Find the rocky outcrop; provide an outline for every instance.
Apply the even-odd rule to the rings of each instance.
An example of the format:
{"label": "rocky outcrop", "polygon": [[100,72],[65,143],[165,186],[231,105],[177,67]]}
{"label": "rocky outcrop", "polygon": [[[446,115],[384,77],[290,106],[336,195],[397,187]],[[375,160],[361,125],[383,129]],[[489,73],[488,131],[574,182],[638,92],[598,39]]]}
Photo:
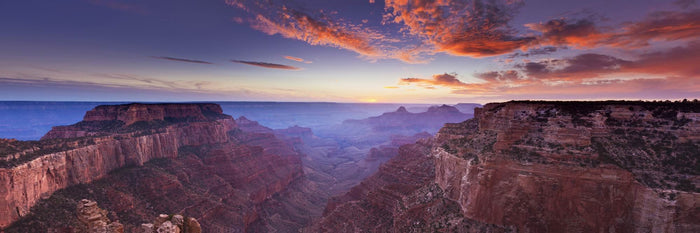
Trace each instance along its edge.
{"label": "rocky outcrop", "polygon": [[[92,140],[90,145],[70,147],[65,150],[44,154],[28,151],[16,152],[21,162],[0,169],[0,228],[4,228],[21,217],[28,215],[27,222],[53,221],[49,218],[41,219],[42,214],[30,214],[32,207],[43,198],[58,198],[60,203],[70,203],[75,198],[88,197],[98,201],[118,214],[129,229],[154,211],[185,213],[201,220],[205,229],[230,231],[245,229],[247,225],[259,220],[257,207],[274,194],[286,189],[287,185],[302,176],[301,162],[298,155],[290,145],[269,134],[250,134],[241,131],[231,117],[220,113],[220,108],[208,105],[189,104],[185,107],[169,104],[165,106],[146,105],[107,107],[101,106],[88,115],[86,119],[98,119],[91,123],[82,122],[75,125],[89,134],[101,135],[84,138],[61,138],[45,139],[36,143],[50,143],[55,141]],[[118,119],[137,122],[130,125],[120,123],[115,127],[99,127],[95,122],[103,122],[116,116],[105,113],[116,114]],[[55,201],[50,201],[32,212],[47,211]],[[64,188],[69,194],[50,195],[56,191]],[[74,135],[74,133],[56,133],[55,135]],[[14,229],[24,229],[24,222]],[[142,106],[156,108],[143,110]],[[147,122],[142,119],[157,119]],[[36,224],[29,224],[30,229]]]}
{"label": "rocky outcrop", "polygon": [[96,144],[83,147],[42,155],[34,159],[10,168],[0,168],[0,216],[0,227],[4,227],[11,222],[26,214],[42,195],[49,195],[55,191],[75,184],[86,183],[105,177],[110,171],[127,166],[141,165],[153,159],[175,157],[178,153],[178,149],[183,146],[194,146],[227,142],[228,137],[226,132],[236,124],[230,119],[225,119],[217,121],[193,123],[186,126],[174,125],[166,128],[160,133],[141,135],[137,133],[122,134],[109,137],[94,138]]}
{"label": "rocky outcrop", "polygon": [[200,223],[194,218],[188,217],[183,217],[182,215],[176,214],[174,215],[160,214],[154,221],[153,223],[145,223],[141,225],[141,229],[140,233],[201,233],[202,231]]}
{"label": "rocky outcrop", "polygon": [[[433,142],[425,146],[421,155],[405,156],[421,149],[402,150],[379,171],[346,194],[329,202],[326,211],[313,230],[328,232],[338,231],[399,232],[423,231],[438,232],[471,232],[473,228],[437,228],[445,222],[438,218],[429,219],[423,216],[453,216],[450,227],[459,220],[477,226],[486,227],[482,231],[552,232],[700,232],[700,198],[698,164],[700,157],[700,107],[699,103],[661,102],[509,102],[488,105],[476,110],[475,118],[458,124],[448,124],[440,130]],[[426,196],[416,196],[416,190],[429,190],[434,197],[437,193],[441,203],[453,203],[454,213],[431,205],[416,205],[406,204],[425,200]],[[404,176],[422,177],[423,182],[413,182]],[[404,222],[415,223],[405,228],[400,227]],[[426,170],[434,170],[431,174],[420,174]],[[425,167],[410,164],[416,161]],[[402,187],[402,192],[394,191]]]}
{"label": "rocky outcrop", "polygon": [[473,121],[443,128],[437,137],[441,140],[431,154],[436,158],[436,183],[445,190],[448,198],[458,201],[466,217],[489,223],[514,226],[524,232],[616,231],[653,232],[697,232],[700,228],[700,194],[696,188],[698,177],[700,123],[697,118],[700,105],[689,103],[600,102],[510,102],[502,104],[490,104],[479,110]]}
{"label": "rocky outcrop", "polygon": [[70,138],[107,135],[120,132],[139,131],[151,128],[156,128],[174,123],[183,122],[204,122],[218,119],[225,118],[220,106],[216,104],[136,104],[114,105],[100,105],[89,111],[85,115],[82,121],[76,124],[68,126],[55,126],[47,134],[42,137],[42,140],[60,138]]}
{"label": "rocky outcrop", "polygon": [[81,225],[76,227],[76,232],[91,233],[123,233],[124,229],[123,225],[118,222],[111,222],[107,215],[107,211],[100,208],[95,201],[83,199],[78,203],[76,213]]}
{"label": "rocky outcrop", "polygon": [[122,122],[126,125],[130,125],[136,122],[143,121],[162,121],[167,119],[188,120],[203,121],[207,120],[207,116],[216,115],[222,115],[223,112],[220,106],[216,104],[128,104],[126,105],[101,105],[86,113],[83,122],[100,121],[112,121],[116,120]]}
{"label": "rocky outcrop", "polygon": [[401,147],[398,155],[385,164],[373,175],[367,178],[344,195],[332,198],[327,205],[322,218],[311,227],[307,228],[304,232],[511,232],[512,230],[504,227],[481,223],[465,218],[461,212],[458,203],[445,197],[441,188],[434,184],[435,170],[434,160],[429,155],[431,142],[423,141],[418,143]]}

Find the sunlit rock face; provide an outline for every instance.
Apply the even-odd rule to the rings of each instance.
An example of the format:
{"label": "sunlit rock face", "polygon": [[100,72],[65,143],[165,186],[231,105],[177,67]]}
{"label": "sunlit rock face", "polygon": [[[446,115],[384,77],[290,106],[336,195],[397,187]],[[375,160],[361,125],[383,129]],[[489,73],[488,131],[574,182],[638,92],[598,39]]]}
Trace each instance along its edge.
{"label": "sunlit rock face", "polygon": [[[470,232],[478,226],[489,227],[487,231],[546,232],[700,232],[700,181],[698,165],[700,158],[700,105],[695,103],[593,102],[509,102],[497,104],[489,104],[476,111],[475,118],[458,124],[448,124],[440,130],[435,139],[422,149],[405,147],[376,174],[348,193],[329,202],[324,217],[313,227],[327,232],[358,229],[372,231],[402,232],[426,230],[448,232]],[[436,216],[438,211],[445,211],[432,205],[412,206],[408,203],[425,200],[427,196],[410,196],[415,190],[435,190],[429,196],[442,198],[443,203],[454,203],[460,215],[447,211],[444,216],[453,216],[450,227],[459,222],[472,227],[447,229],[443,219],[432,219],[410,215],[419,212],[424,216]],[[425,181],[417,184],[406,180],[405,176],[421,177],[418,173],[426,170],[435,172],[423,175]],[[401,192],[392,191],[400,187],[412,187]],[[410,164],[421,159],[423,167]],[[414,224],[402,229],[406,221]]]}
{"label": "sunlit rock face", "polygon": [[[107,209],[114,211],[121,217],[127,231],[132,230],[146,218],[161,212],[180,213],[200,219],[204,231],[242,231],[255,222],[260,221],[259,206],[303,175],[300,157],[289,143],[278,139],[272,134],[242,132],[230,116],[222,114],[219,106],[208,104],[176,104],[154,105],[131,104],[114,106],[100,106],[87,113],[84,121],[71,126],[57,127],[39,142],[6,142],[12,146],[11,154],[3,155],[0,175],[0,227],[4,228],[21,217],[29,219],[8,230],[25,231],[21,229],[47,230],[31,222],[53,221],[45,215],[56,211],[56,203],[72,203],[84,198],[96,199]],[[58,194],[50,195],[63,188]]]}

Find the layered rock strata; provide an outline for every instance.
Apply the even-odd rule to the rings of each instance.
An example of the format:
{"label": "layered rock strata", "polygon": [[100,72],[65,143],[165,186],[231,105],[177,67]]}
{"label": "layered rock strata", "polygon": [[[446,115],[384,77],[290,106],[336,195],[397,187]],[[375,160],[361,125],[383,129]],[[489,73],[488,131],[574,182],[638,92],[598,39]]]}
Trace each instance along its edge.
{"label": "layered rock strata", "polygon": [[111,222],[107,215],[107,211],[100,208],[95,201],[83,199],[78,203],[76,210],[77,215],[80,222],[80,226],[76,227],[76,232],[91,233],[124,233],[124,226],[118,222]]}
{"label": "layered rock strata", "polygon": [[[312,229],[326,232],[341,231],[394,232],[471,232],[473,228],[453,228],[445,230],[442,219],[428,219],[423,216],[456,216],[449,226],[459,221],[487,227],[483,231],[551,232],[700,232],[700,168],[700,103],[676,102],[509,102],[488,105],[476,110],[475,118],[458,124],[446,124],[420,155],[407,156],[421,149],[402,150],[373,176],[347,194],[329,202],[323,217]],[[411,207],[410,203],[424,200],[425,196],[414,196],[415,190],[434,190],[445,203],[453,203],[458,216],[430,205]],[[424,175],[425,181],[401,192],[391,191],[412,183],[402,176],[419,177],[419,171],[434,170],[432,174]],[[414,161],[422,159],[424,167],[411,165]],[[423,213],[413,217],[410,213]],[[405,222],[415,223],[406,227]]]}
{"label": "layered rock strata", "polygon": [[[219,106],[207,104],[182,104],[150,105],[134,104],[121,106],[100,106],[86,114],[85,120],[72,126],[55,128],[41,142],[90,140],[89,145],[70,147],[66,150],[44,154],[23,151],[14,153],[21,159],[32,156],[30,160],[0,169],[0,227],[4,227],[29,213],[33,206],[43,198],[49,198],[21,223],[13,229],[46,229],[41,222],[53,220],[42,217],[47,208],[60,208],[60,203],[72,203],[77,198],[90,198],[98,201],[117,214],[126,225],[127,231],[132,230],[146,218],[160,212],[182,213],[201,219],[204,229],[211,231],[240,231],[259,219],[258,206],[276,193],[286,189],[287,185],[302,176],[301,161],[291,145],[267,134],[251,134],[240,131],[232,117],[222,114]],[[58,195],[50,195],[63,187]],[[76,135],[89,135],[85,137],[72,138]],[[42,148],[30,148],[36,152]]]}

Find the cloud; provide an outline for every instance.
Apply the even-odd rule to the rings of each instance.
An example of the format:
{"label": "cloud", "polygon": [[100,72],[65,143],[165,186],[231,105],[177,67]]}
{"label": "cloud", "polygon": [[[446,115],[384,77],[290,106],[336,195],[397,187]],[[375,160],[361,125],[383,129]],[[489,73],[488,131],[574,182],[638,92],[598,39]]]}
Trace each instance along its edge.
{"label": "cloud", "polygon": [[249,65],[267,68],[278,69],[295,70],[299,70],[302,68],[297,67],[280,64],[270,63],[265,62],[249,61],[235,60],[231,60],[231,62]]}
{"label": "cloud", "polygon": [[628,74],[663,75],[668,76],[691,77],[700,78],[700,67],[697,66],[698,56],[700,53],[700,41],[694,41],[685,46],[676,47],[666,50],[641,54],[637,60],[626,60],[607,55],[591,53],[586,53],[563,59],[545,60],[534,62],[527,62],[516,66],[530,78],[545,79],[550,80],[579,81],[585,79],[595,78],[611,74],[619,75]]}
{"label": "cloud", "polygon": [[522,53],[518,52],[508,55],[508,57],[506,57],[510,59],[518,57],[525,57],[541,55],[547,55],[556,52],[559,48],[551,46],[545,46],[545,47],[529,49],[527,52]]}
{"label": "cloud", "polygon": [[399,85],[419,84],[425,87],[440,86],[448,87],[453,88],[460,88],[469,86],[458,79],[456,74],[451,74],[445,73],[443,74],[439,74],[433,75],[430,79],[412,78],[404,78],[400,80]]}
{"label": "cloud", "polygon": [[291,56],[282,56],[286,59],[298,62],[300,62],[308,64],[313,63],[310,61],[308,61],[302,58],[295,57]]}
{"label": "cloud", "polygon": [[580,79],[596,77],[605,74],[620,72],[621,68],[631,62],[611,56],[592,53],[585,53],[564,59],[546,60],[534,62],[527,62],[523,64],[516,65],[516,67],[521,69],[529,78],[545,79],[563,81],[580,80]]}
{"label": "cloud", "polygon": [[403,30],[422,39],[427,43],[433,46],[436,52],[443,52],[453,55],[461,56],[480,57],[493,56],[508,53],[524,47],[535,38],[517,36],[515,31],[508,24],[522,5],[522,1],[482,1],[478,0],[470,1],[450,1],[418,0],[414,1],[396,0],[386,0],[385,5],[388,13],[385,17],[385,21],[402,24],[404,25]]}
{"label": "cloud", "polygon": [[[248,18],[235,18],[236,23],[249,23],[252,28],[270,35],[278,35],[310,44],[338,48],[354,52],[367,60],[396,59],[408,63],[429,63],[437,53],[478,58],[510,54],[509,59],[554,53],[563,48],[584,49],[607,47],[630,49],[645,47],[656,41],[685,41],[700,37],[700,8],[681,11],[657,11],[649,14],[641,20],[605,27],[598,25],[599,21],[594,15],[581,19],[559,18],[539,23],[526,24],[527,32],[520,32],[509,25],[524,3],[520,0],[386,0],[380,28],[373,27],[361,19],[345,18],[339,16],[337,12],[311,8],[302,4],[280,0],[255,1],[251,0],[226,0],[227,4],[243,10],[249,14]],[[693,5],[695,1],[679,0],[678,5]]]}
{"label": "cloud", "polygon": [[675,47],[665,51],[659,51],[642,54],[638,60],[625,64],[620,68],[621,72],[655,74],[685,76],[700,79],[700,66],[698,66],[698,62],[700,51],[700,41],[694,41],[685,46]]}
{"label": "cloud", "polygon": [[525,25],[531,29],[543,34],[537,38],[540,45],[569,46],[573,46],[579,48],[592,48],[605,46],[630,49],[648,46],[651,42],[660,41],[690,40],[700,37],[700,9],[686,11],[660,11],[654,12],[646,16],[643,20],[636,22],[627,22],[619,26],[617,30],[604,28],[597,26],[593,20],[587,19],[579,19],[575,20],[567,19],[557,19],[551,20],[545,23],[531,24]]}
{"label": "cloud", "polygon": [[407,85],[412,84],[423,86],[440,86],[452,88],[452,93],[459,94],[474,94],[494,96],[527,95],[533,96],[544,95],[590,95],[594,93],[614,95],[616,93],[636,93],[640,95],[651,93],[658,97],[663,93],[671,96],[696,95],[700,94],[700,69],[697,65],[697,54],[700,54],[700,41],[694,41],[687,45],[660,51],[642,54],[636,59],[623,59],[608,55],[592,53],[587,53],[559,59],[544,59],[537,61],[530,61],[514,65],[514,69],[476,73],[472,75],[481,82],[465,83],[456,78],[457,74],[443,74],[435,75],[430,79],[408,78],[400,79],[399,84]]}
{"label": "cloud", "polygon": [[181,58],[168,57],[162,56],[151,56],[151,58],[166,60],[172,61],[185,62],[189,63],[206,64],[213,64],[213,63],[205,61],[198,60],[194,60]]}
{"label": "cloud", "polygon": [[476,73],[474,76],[480,79],[484,80],[488,82],[501,81],[512,81],[522,79],[524,78],[520,75],[520,73],[514,70],[508,70],[506,71],[494,71],[482,73]]}
{"label": "cloud", "polygon": [[270,35],[280,35],[286,38],[294,39],[303,41],[311,45],[321,45],[350,50],[368,58],[382,58],[387,56],[380,47],[385,38],[382,34],[360,26],[355,24],[347,23],[343,20],[337,20],[322,11],[319,11],[312,14],[285,5],[286,2],[278,1],[267,1],[263,3],[258,1],[242,0],[227,0],[227,4],[240,8],[255,16],[255,18],[248,20],[252,28],[261,31]]}
{"label": "cloud", "polygon": [[442,52],[454,55],[478,57],[500,55],[521,48],[535,38],[529,37],[520,37],[515,35],[515,31],[507,25],[522,4],[516,0],[480,1],[437,1],[423,0],[406,2],[402,1],[387,0],[385,9],[388,13],[384,16],[383,29],[395,29],[385,24],[391,22],[401,25],[401,31],[373,30],[362,23],[354,24],[334,14],[322,10],[314,11],[303,10],[287,2],[273,0],[264,2],[245,0],[227,0],[228,4],[244,10],[253,16],[246,21],[255,29],[271,35],[281,35],[282,37],[304,41],[311,45],[329,46],[353,51],[370,60],[385,59],[396,59],[409,63],[427,63],[432,55]]}

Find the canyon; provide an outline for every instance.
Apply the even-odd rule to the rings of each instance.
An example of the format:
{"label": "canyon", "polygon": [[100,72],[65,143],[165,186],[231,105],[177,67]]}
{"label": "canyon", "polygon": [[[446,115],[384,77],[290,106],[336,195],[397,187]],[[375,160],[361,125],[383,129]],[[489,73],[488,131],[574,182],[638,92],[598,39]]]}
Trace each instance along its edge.
{"label": "canyon", "polygon": [[[17,141],[5,143],[17,151],[2,158],[4,167],[0,169],[0,182],[3,188],[0,192],[0,225],[4,228],[23,217],[28,216],[7,231],[17,231],[57,229],[70,229],[75,220],[62,210],[69,210],[81,198],[96,200],[106,209],[112,211],[125,226],[126,232],[131,232],[145,220],[160,213],[180,213],[199,219],[205,232],[245,229],[259,218],[259,204],[285,188],[303,175],[300,158],[290,145],[272,136],[253,135],[240,131],[232,117],[223,114],[221,108],[215,104],[131,104],[111,106],[99,106],[85,114],[84,120],[73,125],[55,127],[38,142],[43,147],[27,145]],[[266,147],[251,145],[254,140]]]}
{"label": "canyon", "polygon": [[476,110],[474,118],[458,124],[446,124],[434,138],[401,148],[398,155],[381,167],[378,172],[347,193],[329,201],[322,218],[306,231],[313,232],[604,232],[700,232],[700,166],[700,104],[696,102],[543,102],[514,101],[505,103],[488,104]]}
{"label": "canyon", "polygon": [[[163,213],[176,213],[199,219],[205,232],[284,232],[295,231],[310,224],[313,219],[320,217],[329,197],[343,193],[377,170],[380,164],[397,154],[398,146],[433,136],[425,131],[437,131],[445,118],[458,123],[470,116],[448,106],[434,107],[423,113],[409,113],[403,106],[395,113],[389,113],[369,119],[380,120],[390,116],[400,116],[397,123],[409,125],[413,119],[428,123],[409,129],[374,129],[370,123],[354,124],[350,127],[364,126],[365,136],[374,140],[346,140],[354,133],[349,131],[329,137],[320,138],[309,128],[295,126],[283,129],[271,129],[245,117],[236,119],[224,114],[218,104],[125,104],[98,106],[84,114],[83,120],[72,125],[54,127],[38,141],[2,140],[2,180],[8,188],[1,190],[3,211],[2,226],[7,232],[28,231],[73,231],[80,228],[79,219],[71,217],[74,206],[84,198],[97,201],[101,206],[110,211],[111,218],[124,224],[125,232],[136,231],[146,218]],[[449,116],[440,118],[443,112]]]}
{"label": "canyon", "polygon": [[[87,112],[82,121],[72,125],[55,127],[39,141],[0,140],[0,228],[7,232],[75,232],[81,225],[74,208],[85,199],[96,201],[109,219],[123,225],[124,232],[138,232],[141,226],[164,212],[198,220],[203,232],[664,232],[700,232],[700,102],[636,102],[624,101],[578,102],[513,101],[488,104],[473,110],[473,116],[450,106],[434,106],[421,113],[413,113],[402,107],[375,117],[346,121],[341,124],[318,130],[297,126],[274,130],[246,117],[234,118],[225,114],[217,104],[132,104],[99,106]],[[479,107],[463,103],[462,108]]]}

